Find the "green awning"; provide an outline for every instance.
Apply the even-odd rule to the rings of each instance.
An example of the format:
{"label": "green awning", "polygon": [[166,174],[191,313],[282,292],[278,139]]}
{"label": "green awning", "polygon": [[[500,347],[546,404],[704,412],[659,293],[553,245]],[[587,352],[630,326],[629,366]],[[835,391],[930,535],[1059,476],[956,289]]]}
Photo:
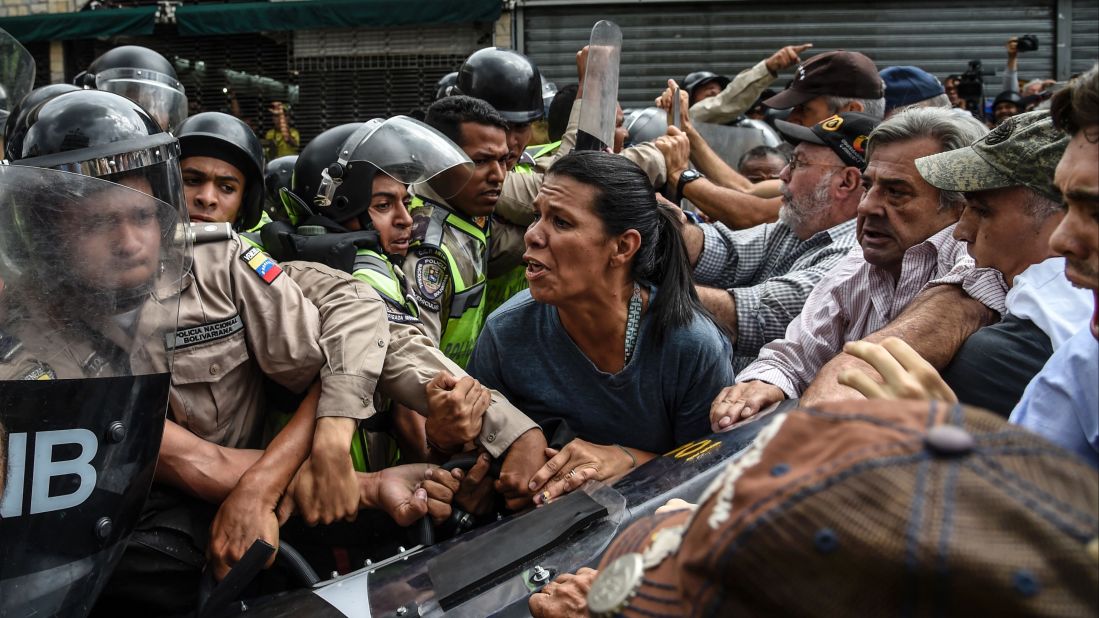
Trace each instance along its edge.
{"label": "green awning", "polygon": [[[216,4],[183,5],[176,9],[178,35],[185,36],[224,35],[256,32],[335,28],[452,24],[495,21],[502,13],[502,0],[297,0],[282,2],[247,2]],[[65,13],[52,13],[0,18],[0,26],[23,43],[119,36],[145,36],[153,34],[156,6],[133,8],[104,9]]]}
{"label": "green awning", "polygon": [[223,35],[252,32],[361,27],[377,27],[409,25],[457,24],[496,20],[502,12],[502,0],[298,0],[283,2],[249,2],[222,4],[184,5],[175,10],[180,36]]}
{"label": "green awning", "polygon": [[139,36],[153,34],[156,10],[154,6],[132,8],[104,9],[89,11],[58,13],[50,13],[0,18],[0,26],[22,43],[117,36],[122,35]]}

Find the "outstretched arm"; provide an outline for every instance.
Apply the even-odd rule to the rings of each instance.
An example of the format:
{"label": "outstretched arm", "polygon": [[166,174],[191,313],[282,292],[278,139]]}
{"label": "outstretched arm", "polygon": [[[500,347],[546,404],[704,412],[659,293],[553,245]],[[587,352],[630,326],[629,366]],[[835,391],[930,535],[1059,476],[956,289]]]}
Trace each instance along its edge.
{"label": "outstretched arm", "polygon": [[[999,315],[968,295],[957,285],[937,285],[921,292],[895,320],[880,330],[864,338],[867,342],[880,343],[890,336],[901,339],[936,369],[940,370],[948,364],[968,337],[978,329],[995,321]],[[839,376],[845,371],[855,369],[862,371],[881,381],[873,367],[864,361],[848,353],[841,353],[824,365],[814,380],[802,395],[801,402],[805,405],[813,405],[828,401],[864,398],[860,392],[839,383]]]}

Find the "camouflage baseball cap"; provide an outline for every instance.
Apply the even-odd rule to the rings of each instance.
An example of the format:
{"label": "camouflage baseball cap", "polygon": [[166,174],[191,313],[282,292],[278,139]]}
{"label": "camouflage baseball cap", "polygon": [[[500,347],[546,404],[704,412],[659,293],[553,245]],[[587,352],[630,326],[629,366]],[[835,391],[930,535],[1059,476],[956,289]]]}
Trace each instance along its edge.
{"label": "camouflage baseball cap", "polygon": [[1082,458],[986,411],[934,402],[865,400],[830,403],[775,416],[746,450],[730,461],[704,494],[697,511],[676,511],[641,519],[622,531],[608,548],[587,598],[592,616],[962,616],[1096,616],[1099,605],[1099,472]]}
{"label": "camouflage baseball cap", "polygon": [[1020,186],[1025,186],[1053,200],[1060,201],[1061,196],[1053,181],[1055,169],[1063,154],[1069,139],[1066,134],[1054,127],[1048,111],[1042,110],[1010,117],[971,146],[920,158],[915,161],[918,171],[928,183],[942,190],[972,192]]}

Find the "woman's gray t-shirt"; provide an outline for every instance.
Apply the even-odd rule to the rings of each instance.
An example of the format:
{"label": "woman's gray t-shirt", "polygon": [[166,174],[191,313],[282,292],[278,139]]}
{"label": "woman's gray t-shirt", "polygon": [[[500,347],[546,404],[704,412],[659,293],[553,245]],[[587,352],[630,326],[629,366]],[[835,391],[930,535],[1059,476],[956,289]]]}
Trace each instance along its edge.
{"label": "woman's gray t-shirt", "polygon": [[535,421],[562,417],[581,439],[598,444],[618,444],[660,454],[710,433],[709,411],[712,401],[723,387],[733,384],[731,346],[712,321],[697,315],[689,326],[667,329],[661,342],[656,340],[650,311],[643,314],[637,346],[627,366],[614,375],[600,371],[571,339],[561,324],[556,307],[535,301],[525,290],[497,309],[488,319],[474,349],[467,371],[487,386],[498,390]]}

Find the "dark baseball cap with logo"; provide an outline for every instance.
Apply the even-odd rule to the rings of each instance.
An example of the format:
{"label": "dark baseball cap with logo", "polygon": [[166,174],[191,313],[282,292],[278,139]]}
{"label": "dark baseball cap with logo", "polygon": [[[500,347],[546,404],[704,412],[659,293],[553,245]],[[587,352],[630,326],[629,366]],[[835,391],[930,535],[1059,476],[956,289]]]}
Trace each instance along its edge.
{"label": "dark baseball cap with logo", "polygon": [[775,127],[793,144],[806,142],[831,148],[844,164],[864,170],[866,166],[865,151],[869,135],[880,122],[876,118],[860,112],[843,112],[826,119],[809,128],[782,120],[775,120]]}
{"label": "dark baseball cap with logo", "polygon": [[816,55],[799,65],[794,80],[786,90],[764,101],[765,106],[778,109],[792,108],[819,96],[830,96],[865,99],[876,99],[884,97],[884,85],[876,66],[870,58],[858,52],[839,50]]}
{"label": "dark baseball cap with logo", "polygon": [[696,511],[684,510],[644,518],[620,533],[608,549],[587,597],[592,616],[1094,616],[1099,614],[1099,474],[1086,460],[988,412],[940,402],[867,400],[830,403],[777,416],[710,486]]}

